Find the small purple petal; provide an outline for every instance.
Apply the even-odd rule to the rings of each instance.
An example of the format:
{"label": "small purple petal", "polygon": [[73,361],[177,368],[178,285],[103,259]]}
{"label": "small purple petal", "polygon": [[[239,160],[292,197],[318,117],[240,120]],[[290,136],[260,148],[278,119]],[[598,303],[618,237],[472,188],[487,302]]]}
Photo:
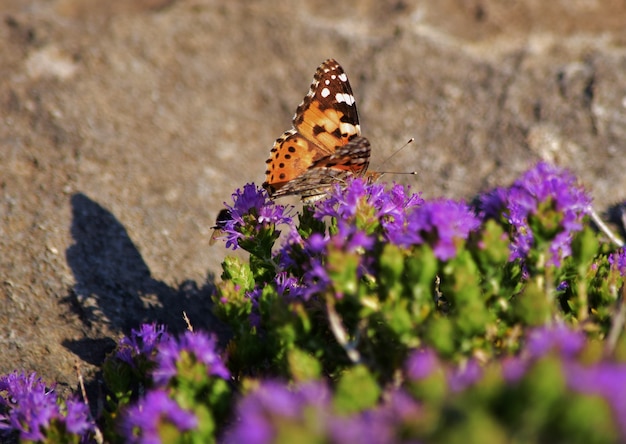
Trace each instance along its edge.
{"label": "small purple petal", "polygon": [[195,357],[196,361],[205,365],[207,370],[207,375],[216,376],[227,380],[230,378],[230,374],[216,350],[216,340],[203,333],[198,333],[186,332],[178,339],[171,338],[167,341],[161,343],[158,349],[158,354],[156,358],[157,366],[153,372],[153,376],[156,384],[163,386],[167,385],[170,380],[176,376],[177,372],[177,363],[180,359],[183,352],[187,352]]}
{"label": "small purple petal", "polygon": [[324,384],[315,382],[302,385],[292,390],[285,385],[276,382],[266,381],[256,390],[241,400],[237,407],[237,415],[238,421],[232,429],[227,434],[226,442],[233,443],[263,444],[274,442],[279,425],[291,420],[299,421],[306,410],[307,416],[314,413],[324,418],[330,407],[330,392]]}
{"label": "small purple petal", "polygon": [[442,260],[448,260],[456,256],[456,244],[457,240],[467,239],[471,231],[476,230],[480,224],[479,220],[465,203],[448,200],[427,201],[420,206],[412,208],[411,212],[407,215],[403,225],[390,225],[388,235],[390,241],[399,245],[407,247],[413,245],[418,245],[426,242],[431,244],[436,257]]}
{"label": "small purple petal", "polygon": [[147,393],[145,397],[139,401],[136,405],[130,407],[126,412],[123,419],[121,428],[122,434],[126,437],[127,442],[145,444],[161,444],[162,442],[159,432],[159,426],[165,422],[175,425],[182,432],[188,431],[197,427],[197,418],[193,413],[183,409],[162,390],[154,390]]}
{"label": "small purple petal", "polygon": [[538,358],[553,350],[560,352],[564,357],[573,357],[580,352],[585,343],[585,337],[582,332],[568,329],[564,324],[551,327],[543,327],[533,330],[529,335],[527,339],[526,350],[532,358]]}
{"label": "small purple petal", "polygon": [[405,365],[408,378],[412,380],[421,380],[430,376],[438,367],[438,360],[435,352],[431,349],[421,349],[415,351],[410,354]]}
{"label": "small purple petal", "polygon": [[293,224],[292,218],[287,215],[285,207],[274,203],[267,195],[267,193],[253,184],[250,183],[245,185],[243,191],[238,189],[233,194],[233,206],[225,204],[227,210],[220,222],[220,228],[223,232],[226,239],[226,247],[234,250],[238,248],[240,239],[246,238],[250,234],[243,234],[251,229],[260,230],[264,225],[279,224]]}
{"label": "small purple petal", "polygon": [[466,362],[465,366],[458,368],[448,374],[448,381],[451,392],[458,392],[463,390],[477,382],[482,377],[483,373],[482,369],[476,360],[471,359]]}

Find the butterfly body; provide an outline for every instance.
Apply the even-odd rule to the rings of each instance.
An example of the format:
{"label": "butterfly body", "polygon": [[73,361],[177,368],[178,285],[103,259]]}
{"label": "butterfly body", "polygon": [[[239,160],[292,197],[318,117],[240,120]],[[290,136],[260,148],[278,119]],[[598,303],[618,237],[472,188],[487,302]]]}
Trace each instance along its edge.
{"label": "butterfly body", "polygon": [[335,183],[343,181],[348,177],[364,175],[368,169],[370,154],[370,145],[367,139],[360,136],[360,126],[354,97],[347,76],[340,65],[334,59],[329,59],[318,67],[309,91],[297,109],[293,119],[293,127],[276,140],[267,161],[266,179],[263,186],[272,198],[289,195],[300,195],[304,201],[312,201],[323,197],[327,190]]}

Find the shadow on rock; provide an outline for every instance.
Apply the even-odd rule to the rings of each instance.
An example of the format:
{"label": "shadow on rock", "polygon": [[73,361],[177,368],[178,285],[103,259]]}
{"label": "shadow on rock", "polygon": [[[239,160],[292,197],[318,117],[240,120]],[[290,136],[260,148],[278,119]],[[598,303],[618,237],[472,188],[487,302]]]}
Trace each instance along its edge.
{"label": "shadow on rock", "polygon": [[622,238],[626,238],[626,201],[620,202],[610,206],[607,212],[607,216],[610,223],[614,224],[615,227],[619,230],[619,234]]}
{"label": "shadow on rock", "polygon": [[[195,329],[214,330],[216,323],[211,313],[210,297],[213,287],[212,279],[199,288],[194,281],[185,281],[177,288],[172,288],[160,281],[153,278],[147,265],[124,227],[112,213],[85,195],[79,193],[72,196],[71,201],[73,216],[71,231],[74,242],[66,251],[67,262],[73,273],[76,283],[71,294],[64,301],[70,303],[86,325],[99,331],[99,326],[107,325],[110,330],[122,332],[128,336],[132,328],[138,328],[141,323],[154,322],[165,324],[170,332],[175,333],[184,330],[186,326],[182,315],[183,311],[189,314]],[[66,347],[87,361],[93,361],[92,340],[66,341]]]}

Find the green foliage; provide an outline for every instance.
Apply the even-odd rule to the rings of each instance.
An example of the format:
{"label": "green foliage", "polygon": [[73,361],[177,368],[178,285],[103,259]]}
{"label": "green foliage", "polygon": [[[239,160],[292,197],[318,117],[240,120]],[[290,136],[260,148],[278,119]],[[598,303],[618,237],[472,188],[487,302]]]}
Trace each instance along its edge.
{"label": "green foliage", "polygon": [[342,374],[338,382],[334,398],[334,406],[336,411],[340,414],[347,414],[359,412],[375,406],[381,393],[381,390],[372,374],[368,370],[364,365],[358,365],[351,368]]}
{"label": "green foliage", "polygon": [[[487,219],[465,240],[455,239],[455,256],[443,261],[433,246],[439,235],[431,233],[424,244],[403,247],[386,239],[375,210],[364,198],[356,201],[349,224],[374,239],[372,246],[351,246],[350,233],[340,242],[327,242],[323,257],[312,258],[303,243],[295,242],[281,253],[291,256],[286,267],[276,265],[281,255],[265,240],[262,258],[249,244],[250,267],[230,259],[225,265],[224,279],[214,297],[216,314],[232,328],[233,336],[228,347],[229,366],[240,382],[252,378],[279,378],[298,384],[327,378],[332,390],[332,411],[341,417],[377,408],[392,387],[402,386],[423,404],[419,415],[397,426],[400,435],[427,442],[610,442],[618,437],[606,400],[571,392],[563,378],[562,362],[557,357],[538,360],[517,383],[506,381],[495,363],[519,353],[528,330],[563,321],[575,326],[585,322],[587,331],[600,338],[608,335],[622,278],[606,259],[612,250],[598,241],[597,233],[587,227],[570,235],[571,254],[555,261],[553,239],[562,234],[564,217],[552,200],[541,202],[522,233],[535,235],[525,259],[512,258],[511,246],[513,231],[506,219]],[[441,366],[422,380],[406,381],[402,368],[412,350],[427,347],[452,366],[477,359],[483,364],[484,377],[469,389],[454,393]],[[335,237],[348,232],[334,217],[322,222],[306,205],[299,216],[298,235],[305,240],[315,235]],[[278,427],[276,442],[287,442],[301,430],[311,442],[323,442],[319,414],[309,414],[297,423]],[[293,281],[289,294],[266,268],[254,264],[271,264]],[[321,283],[317,291],[296,294],[300,288]],[[626,340],[620,337],[615,350],[626,350]],[[320,277],[310,278],[313,262]],[[274,249],[274,258],[268,261],[268,251]],[[595,427],[602,427],[602,433],[592,433]]]}
{"label": "green foliage", "polygon": [[[107,442],[124,442],[128,436],[119,427],[145,395],[160,390],[172,415],[157,421],[156,433],[163,442],[216,442],[241,426],[243,441],[287,443],[360,442],[366,438],[372,442],[518,443],[535,442],[610,443],[626,439],[621,419],[626,371],[625,298],[626,253],[603,243],[578,212],[561,208],[569,202],[586,202],[551,183],[532,183],[525,188],[519,184],[512,195],[521,200],[517,208],[498,208],[492,218],[463,214],[463,206],[444,203],[429,206],[432,213],[409,213],[418,202],[397,193],[378,207],[371,195],[356,193],[345,198],[343,213],[332,206],[305,207],[282,239],[278,225],[294,222],[260,194],[240,193],[247,214],[237,214],[240,224],[229,240],[249,253],[248,261],[228,256],[223,263],[222,279],[212,296],[214,314],[231,329],[224,355],[194,348],[193,334],[177,345],[173,339],[138,352],[145,344],[135,338],[111,355],[102,367],[106,391],[105,412],[99,420]],[[62,441],[67,435],[63,421],[54,420],[47,436]],[[198,422],[191,428],[174,422],[189,413]],[[461,217],[446,226],[448,213]],[[545,166],[533,178],[541,181]],[[410,214],[403,220],[397,213],[405,210]],[[177,357],[163,364],[157,358]],[[169,376],[159,382],[158,371]],[[428,228],[435,220],[442,225]]]}

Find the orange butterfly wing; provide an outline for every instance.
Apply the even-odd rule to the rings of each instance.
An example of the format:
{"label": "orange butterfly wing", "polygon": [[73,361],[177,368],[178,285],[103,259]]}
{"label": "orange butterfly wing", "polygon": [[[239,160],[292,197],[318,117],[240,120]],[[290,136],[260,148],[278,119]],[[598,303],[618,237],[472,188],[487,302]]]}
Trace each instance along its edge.
{"label": "orange butterfly wing", "polygon": [[285,132],[274,144],[267,162],[266,179],[263,186],[272,198],[293,194],[302,196],[303,200],[308,200],[324,194],[326,189],[334,183],[352,175],[363,175],[369,164],[370,148],[368,140],[360,136],[360,128],[355,101],[347,76],[340,65],[334,59],[329,59],[318,67],[309,91],[297,109],[293,119],[293,128]]}

